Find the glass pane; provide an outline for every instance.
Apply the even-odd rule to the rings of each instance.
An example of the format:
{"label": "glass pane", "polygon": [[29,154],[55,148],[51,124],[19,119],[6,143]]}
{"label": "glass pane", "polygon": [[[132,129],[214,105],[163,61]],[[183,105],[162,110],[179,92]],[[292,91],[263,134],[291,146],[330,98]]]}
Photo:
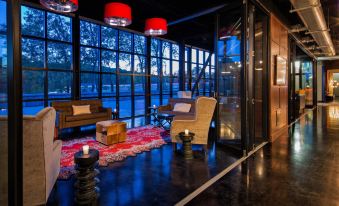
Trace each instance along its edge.
{"label": "glass pane", "polygon": [[190,48],[189,47],[185,47],[185,62],[188,62],[190,60],[189,51],[190,53]]}
{"label": "glass pane", "polygon": [[102,55],[101,59],[102,63],[102,71],[105,72],[116,72],[116,66],[117,68],[116,61],[116,52],[106,50],[102,50],[101,55]]}
{"label": "glass pane", "polygon": [[163,105],[167,105],[170,97],[169,95],[163,95],[162,104]]}
{"label": "glass pane", "polygon": [[170,78],[168,77],[163,77],[162,80],[162,90],[163,94],[169,94],[170,92]]}
{"label": "glass pane", "polygon": [[81,47],[80,50],[80,67],[82,71],[99,71],[99,49],[89,48],[85,47]]}
{"label": "glass pane", "polygon": [[28,35],[40,37],[45,37],[45,18],[44,11],[24,6],[21,6],[21,31],[23,35]]}
{"label": "glass pane", "polygon": [[164,58],[170,58],[170,55],[171,43],[164,41],[163,40],[162,47],[162,53],[163,51],[162,56]]}
{"label": "glass pane", "polygon": [[80,78],[81,84],[81,96],[82,98],[91,97],[96,97],[98,96],[99,80],[99,76],[98,74],[90,73],[81,73],[81,80]]}
{"label": "glass pane", "polygon": [[160,78],[156,76],[151,76],[151,94],[159,94],[160,92]]}
{"label": "glass pane", "polygon": [[162,63],[163,62],[162,66],[163,76],[170,76],[170,60],[167,60],[163,59]]}
{"label": "glass pane", "polygon": [[131,94],[131,76],[120,75],[119,80],[119,88],[120,96],[130,96]]}
{"label": "glass pane", "polygon": [[121,53],[119,55],[119,63],[120,73],[130,73],[131,71],[131,54]]}
{"label": "glass pane", "polygon": [[23,99],[25,100],[40,99],[44,99],[44,78],[45,72],[43,71],[23,71],[22,77],[23,81]]}
{"label": "glass pane", "polygon": [[179,60],[179,45],[175,44],[172,44],[172,59]]}
{"label": "glass pane", "polygon": [[159,106],[160,104],[160,96],[156,95],[152,96],[151,97],[151,105],[154,105]]}
{"label": "glass pane", "polygon": [[80,21],[80,44],[85,45],[94,46],[98,47],[99,45],[99,33],[100,29],[99,25],[94,24],[89,22],[84,21]]}
{"label": "glass pane", "polygon": [[44,41],[37,40],[31,39],[22,38],[22,63],[23,67],[36,68],[44,68],[45,50],[45,46]]}
{"label": "glass pane", "polygon": [[[3,115],[7,114],[7,107],[8,109],[7,100],[7,41],[6,43],[7,40],[5,35],[0,35],[0,115]],[[6,9],[6,5],[3,5],[4,2],[0,2],[0,11],[1,11]],[[0,27],[4,25],[0,25],[0,26]],[[1,13],[0,15],[1,17]]]}
{"label": "glass pane", "polygon": [[35,115],[44,108],[44,102],[42,101],[35,101],[31,102],[23,102],[23,114],[26,115]]}
{"label": "glass pane", "polygon": [[135,98],[135,114],[136,116],[145,114],[145,96],[137,96],[133,97]]}
{"label": "glass pane", "polygon": [[196,63],[197,61],[197,50],[195,49],[191,49],[191,62]]}
{"label": "glass pane", "polygon": [[200,50],[199,51],[199,64],[203,64],[204,62],[204,52]]}
{"label": "glass pane", "polygon": [[47,35],[49,39],[53,39],[63,41],[71,42],[72,40],[72,22],[71,18],[53,13],[48,12],[47,15]]}
{"label": "glass pane", "polygon": [[51,69],[58,69],[71,70],[72,68],[72,46],[68,44],[58,43],[48,42],[47,54],[48,56],[48,68]]}
{"label": "glass pane", "polygon": [[6,17],[7,19],[6,12],[6,2],[4,1],[0,1],[0,31],[5,31],[7,30],[7,26]]}
{"label": "glass pane", "polygon": [[117,47],[117,34],[118,34],[117,30],[116,30],[112,28],[102,26],[101,29],[101,46],[104,48],[113,49],[114,51]]}
{"label": "glass pane", "polygon": [[160,48],[161,44],[160,40],[152,38],[151,41],[151,56],[156,57],[160,57]]}
{"label": "glass pane", "polygon": [[146,85],[145,84],[145,80],[146,80],[144,76],[134,76],[134,91],[135,95],[145,95],[145,89]]}
{"label": "glass pane", "polygon": [[179,61],[172,61],[172,75],[175,76],[179,76]]}
{"label": "glass pane", "polygon": [[132,111],[131,104],[132,106],[131,102],[131,98],[130,96],[128,97],[120,97],[119,103],[120,107],[119,117],[121,118],[130,117],[131,117],[132,113],[130,112]]}
{"label": "glass pane", "polygon": [[116,98],[112,97],[110,98],[104,98],[102,99],[103,105],[103,107],[108,108],[112,108],[112,112],[115,108],[116,110]]}
{"label": "glass pane", "polygon": [[115,96],[116,94],[116,75],[114,74],[102,74],[102,95],[105,96]]}
{"label": "glass pane", "polygon": [[134,121],[134,127],[138,127],[146,125],[146,121],[144,117],[137,117],[139,118],[135,118]]}
{"label": "glass pane", "polygon": [[123,31],[119,31],[119,50],[122,51],[130,52],[132,51],[131,46],[132,48],[132,34],[128,32]]}
{"label": "glass pane", "polygon": [[135,33],[134,38],[134,52],[140,54],[144,54],[145,56],[146,52],[146,38],[145,36],[137,35]]}
{"label": "glass pane", "polygon": [[48,74],[48,98],[71,98],[73,74],[70,72],[53,72],[49,71]]}
{"label": "glass pane", "polygon": [[134,73],[139,74],[145,74],[146,70],[146,58],[143,56],[139,55],[135,55],[134,58]]}
{"label": "glass pane", "polygon": [[179,90],[179,79],[177,78],[172,78],[172,88],[173,96],[176,97]]}
{"label": "glass pane", "polygon": [[159,58],[151,58],[151,75],[160,75],[161,73],[161,59]]}

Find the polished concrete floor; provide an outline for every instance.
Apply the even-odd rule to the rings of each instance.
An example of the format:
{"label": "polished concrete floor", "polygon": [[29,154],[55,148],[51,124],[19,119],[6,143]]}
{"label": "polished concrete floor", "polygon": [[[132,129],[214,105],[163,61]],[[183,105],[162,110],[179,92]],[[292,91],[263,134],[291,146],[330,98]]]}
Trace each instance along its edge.
{"label": "polished concrete floor", "polygon": [[[324,205],[328,206],[339,205],[339,106],[334,105],[330,106],[320,106],[314,110],[309,112],[289,128],[289,137],[281,137],[271,144],[266,145],[241,165],[237,167],[191,201],[188,205],[304,205]],[[115,163],[106,168],[101,168],[100,183],[101,195],[99,205],[173,205],[238,159],[225,149],[212,144],[207,158],[200,152],[196,152],[197,158],[191,161],[186,161],[179,155],[173,153],[170,145],[131,157],[121,162]],[[52,193],[48,205],[73,205],[73,191],[74,178],[69,180],[57,182],[58,189]]]}
{"label": "polished concrete floor", "polygon": [[267,145],[252,156],[240,166],[225,176],[190,202],[189,205],[272,205],[276,206],[280,205],[327,206],[339,206],[339,105],[325,106],[320,106],[314,110],[310,111],[295,124],[289,128],[289,137],[282,137],[278,139],[271,145]]}
{"label": "polished concrete floor", "polygon": [[[193,160],[185,160],[180,153],[174,153],[171,144],[165,145],[158,149],[154,149],[148,152],[141,153],[134,157],[129,157],[125,160],[120,162],[116,162],[107,167],[100,167],[100,194],[99,205],[173,205],[199,187],[214,176],[233,163],[240,158],[221,146],[217,146],[211,142],[207,155],[203,152],[201,146],[196,146],[193,148],[195,157]],[[71,179],[57,181],[57,189],[52,192],[47,205],[73,205],[74,199],[74,193],[73,186],[76,178],[72,177]],[[81,134],[87,136],[87,132]]]}

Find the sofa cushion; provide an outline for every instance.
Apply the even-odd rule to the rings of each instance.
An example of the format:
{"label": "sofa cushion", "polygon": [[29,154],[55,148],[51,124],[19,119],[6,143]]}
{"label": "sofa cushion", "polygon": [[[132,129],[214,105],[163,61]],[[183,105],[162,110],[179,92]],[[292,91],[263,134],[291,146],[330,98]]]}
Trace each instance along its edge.
{"label": "sofa cushion", "polygon": [[105,112],[102,112],[98,113],[86,114],[76,115],[72,115],[66,116],[66,121],[68,122],[75,121],[79,121],[89,119],[93,119],[97,118],[106,117],[107,115],[107,113]]}
{"label": "sofa cushion", "polygon": [[80,105],[82,106],[78,105],[79,106],[75,105],[72,105],[73,111],[73,115],[89,114],[91,114],[90,107],[90,105]]}
{"label": "sofa cushion", "polygon": [[182,112],[186,113],[190,111],[191,107],[191,104],[183,103],[176,103],[174,106],[174,107],[173,111],[176,112]]}

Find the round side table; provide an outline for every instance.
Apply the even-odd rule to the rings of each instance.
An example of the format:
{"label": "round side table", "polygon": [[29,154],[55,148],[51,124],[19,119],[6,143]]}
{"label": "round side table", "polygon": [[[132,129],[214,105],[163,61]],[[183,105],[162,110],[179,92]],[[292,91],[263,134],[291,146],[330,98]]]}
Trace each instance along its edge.
{"label": "round side table", "polygon": [[76,182],[74,186],[76,190],[75,195],[75,203],[78,205],[95,205],[100,194],[100,188],[96,185],[100,182],[97,176],[100,172],[97,168],[96,170],[97,162],[99,159],[99,151],[94,149],[90,149],[88,154],[83,154],[83,151],[76,152],[74,156],[74,160],[76,165]]}
{"label": "round side table", "polygon": [[180,132],[179,135],[179,136],[183,143],[183,150],[185,159],[193,159],[193,154],[191,141],[193,140],[195,134],[190,132],[187,136],[184,132]]}

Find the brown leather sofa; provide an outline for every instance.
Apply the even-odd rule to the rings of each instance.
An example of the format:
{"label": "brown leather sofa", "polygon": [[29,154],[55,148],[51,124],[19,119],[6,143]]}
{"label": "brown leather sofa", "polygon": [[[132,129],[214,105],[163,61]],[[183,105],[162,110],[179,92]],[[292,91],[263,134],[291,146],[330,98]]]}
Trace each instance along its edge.
{"label": "brown leather sofa", "polygon": [[[108,120],[112,120],[112,108],[102,108],[102,100],[76,100],[74,101],[60,101],[52,102],[51,105],[57,111],[56,126],[58,130],[64,129],[65,128],[69,128],[94,124],[100,121]],[[90,105],[91,114],[73,115],[73,110],[72,105]]]}
{"label": "brown leather sofa", "polygon": [[[194,118],[195,112],[195,99],[179,98],[171,98],[168,103],[167,105],[159,106],[158,111],[159,114],[174,114],[176,119],[178,117],[181,119],[190,119]],[[174,107],[176,103],[182,103],[191,104],[191,108],[189,112],[185,113],[186,112],[179,112],[173,111]]]}

